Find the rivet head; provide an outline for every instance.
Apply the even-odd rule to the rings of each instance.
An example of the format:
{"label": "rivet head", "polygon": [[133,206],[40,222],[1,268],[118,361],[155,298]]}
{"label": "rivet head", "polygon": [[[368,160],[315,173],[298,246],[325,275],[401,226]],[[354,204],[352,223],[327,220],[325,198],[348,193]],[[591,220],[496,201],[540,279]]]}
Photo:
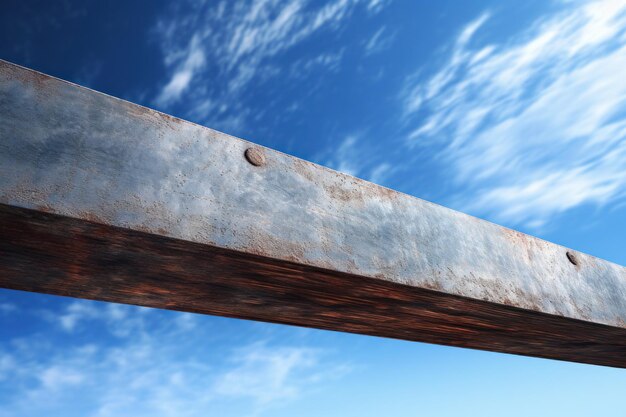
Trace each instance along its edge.
{"label": "rivet head", "polygon": [[255,147],[251,147],[246,149],[244,154],[247,161],[251,164],[255,166],[260,166],[264,165],[266,161],[264,152],[261,148]]}
{"label": "rivet head", "polygon": [[573,252],[567,250],[566,255],[567,258],[572,264],[577,266],[579,264],[578,260],[576,256]]}

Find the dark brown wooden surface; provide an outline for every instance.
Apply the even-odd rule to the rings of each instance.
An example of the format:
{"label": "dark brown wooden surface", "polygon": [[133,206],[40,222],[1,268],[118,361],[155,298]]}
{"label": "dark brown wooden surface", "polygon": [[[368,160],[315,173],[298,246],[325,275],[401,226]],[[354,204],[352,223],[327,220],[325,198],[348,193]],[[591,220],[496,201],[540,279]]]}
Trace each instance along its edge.
{"label": "dark brown wooden surface", "polygon": [[447,294],[439,292],[325,270],[180,240],[0,204],[0,286],[12,289],[271,322],[518,354],[626,368],[626,330]]}

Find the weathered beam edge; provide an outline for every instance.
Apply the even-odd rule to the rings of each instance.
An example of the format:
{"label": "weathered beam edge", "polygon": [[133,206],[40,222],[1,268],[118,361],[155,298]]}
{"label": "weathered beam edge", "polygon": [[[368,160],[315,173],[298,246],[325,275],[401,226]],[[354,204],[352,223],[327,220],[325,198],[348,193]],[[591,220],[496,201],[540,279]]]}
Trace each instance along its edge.
{"label": "weathered beam edge", "polygon": [[598,324],[447,294],[441,292],[283,261],[237,251],[130,230],[33,210],[0,205],[0,286],[12,289],[255,320],[509,353],[624,368],[626,364],[626,329]]}

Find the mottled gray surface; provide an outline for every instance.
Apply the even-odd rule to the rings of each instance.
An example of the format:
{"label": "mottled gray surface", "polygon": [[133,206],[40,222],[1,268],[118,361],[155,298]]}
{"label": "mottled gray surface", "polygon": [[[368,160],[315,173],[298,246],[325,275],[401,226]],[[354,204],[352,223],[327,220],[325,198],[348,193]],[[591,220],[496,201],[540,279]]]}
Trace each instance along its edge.
{"label": "mottled gray surface", "polygon": [[577,252],[577,266],[568,261],[563,247],[273,151],[261,148],[266,163],[254,167],[243,155],[254,144],[38,73],[0,61],[0,203],[35,209],[306,264],[584,320],[626,328],[626,268]]}

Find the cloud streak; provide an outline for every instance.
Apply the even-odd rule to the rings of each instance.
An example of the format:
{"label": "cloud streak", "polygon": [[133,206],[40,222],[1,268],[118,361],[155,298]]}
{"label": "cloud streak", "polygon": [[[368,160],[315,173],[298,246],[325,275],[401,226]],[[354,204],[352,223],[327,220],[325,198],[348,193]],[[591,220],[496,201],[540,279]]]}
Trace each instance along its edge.
{"label": "cloud streak", "polygon": [[407,83],[408,94],[402,94],[406,121],[410,127],[407,146],[441,146],[439,160],[452,167],[451,180],[464,191],[457,193],[455,205],[507,224],[540,227],[560,213],[585,204],[603,205],[622,199],[626,192],[626,80],[622,73],[626,65],[626,6],[623,2],[597,1],[566,4],[564,10],[540,21],[505,42],[486,44],[475,41],[476,35],[488,29],[490,14],[486,13],[466,26],[458,36],[444,65],[427,77],[412,77]]}
{"label": "cloud streak", "polygon": [[[274,341],[265,334],[261,342],[253,336],[223,346],[216,342],[215,330],[209,318],[130,306],[83,301],[58,300],[57,308],[48,311],[40,318],[57,326],[48,327],[45,333],[30,333],[27,339],[6,340],[9,351],[0,346],[0,417],[55,415],[101,417],[128,415],[139,417],[149,416],[196,417],[222,410],[221,415],[257,415],[300,398],[310,390],[331,379],[343,375],[347,369],[344,365],[333,363],[327,352],[305,345]],[[200,319],[205,319],[202,326],[196,326]],[[90,343],[93,336],[98,344]],[[49,338],[57,342],[51,344]]]}
{"label": "cloud streak", "polygon": [[367,145],[363,137],[364,133],[347,135],[332,151],[329,157],[320,161],[323,165],[352,176],[359,177],[378,184],[382,184],[395,172],[402,167],[398,164],[393,165],[381,158],[367,157],[375,153],[375,149]]}
{"label": "cloud streak", "polygon": [[386,26],[384,26],[379,29],[365,42],[364,47],[366,56],[376,54],[390,47],[395,37],[395,33],[390,33]]}
{"label": "cloud streak", "polygon": [[[282,73],[284,64],[275,60],[315,36],[337,30],[361,2],[369,10],[379,10],[385,6],[380,2],[365,3],[357,0],[332,0],[323,5],[305,0],[260,0],[256,1],[223,1],[216,5],[208,2],[186,3],[184,8],[176,9],[160,20],[154,31],[163,53],[167,78],[156,94],[153,103],[163,110],[171,111],[180,106],[179,110],[194,118],[220,126],[235,113],[240,116],[232,122],[239,123],[250,110],[241,102],[248,89]],[[316,62],[319,71],[325,62],[331,71],[336,67],[337,52],[327,51]],[[305,55],[293,61],[309,62],[314,59]],[[290,76],[290,70],[283,75]]]}

